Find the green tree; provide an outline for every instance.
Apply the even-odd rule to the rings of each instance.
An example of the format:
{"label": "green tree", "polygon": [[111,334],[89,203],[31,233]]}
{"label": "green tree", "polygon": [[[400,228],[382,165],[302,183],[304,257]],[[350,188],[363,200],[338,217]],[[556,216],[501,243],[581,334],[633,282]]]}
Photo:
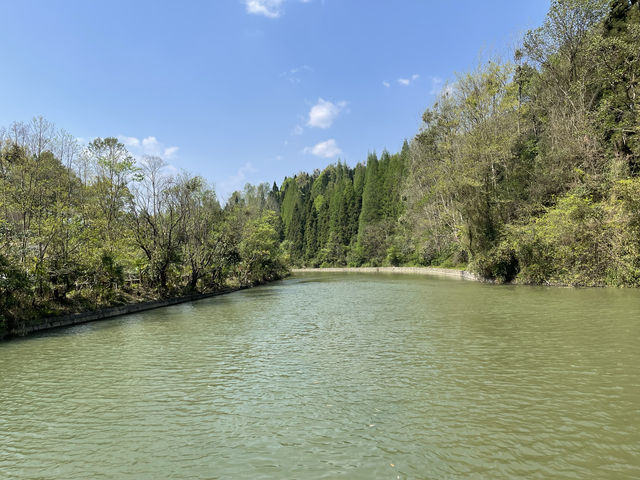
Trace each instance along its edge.
{"label": "green tree", "polygon": [[239,247],[241,261],[238,268],[241,283],[253,285],[280,278],[287,269],[280,251],[279,238],[277,230],[277,216],[275,212],[266,210],[260,217],[250,220],[246,225],[242,240]]}

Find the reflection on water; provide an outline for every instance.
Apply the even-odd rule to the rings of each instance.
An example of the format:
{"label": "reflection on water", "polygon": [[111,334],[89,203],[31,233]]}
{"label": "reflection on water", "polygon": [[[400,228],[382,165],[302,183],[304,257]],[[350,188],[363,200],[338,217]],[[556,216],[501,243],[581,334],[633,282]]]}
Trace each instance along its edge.
{"label": "reflection on water", "polygon": [[106,478],[138,479],[177,478],[470,478],[640,478],[640,292],[633,290],[591,290],[492,286],[453,280],[406,275],[332,274],[301,274],[282,282],[207,300],[56,331],[0,345],[0,478],[67,479]]}

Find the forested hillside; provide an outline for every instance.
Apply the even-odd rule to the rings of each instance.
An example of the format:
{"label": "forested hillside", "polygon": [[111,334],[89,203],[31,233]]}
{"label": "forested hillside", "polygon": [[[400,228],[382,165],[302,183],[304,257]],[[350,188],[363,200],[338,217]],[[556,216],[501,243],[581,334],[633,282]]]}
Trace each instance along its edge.
{"label": "forested hillside", "polygon": [[3,331],[40,317],[59,313],[89,310],[104,306],[217,289],[225,285],[250,285],[278,278],[286,272],[279,244],[279,220],[274,212],[241,198],[232,205],[221,207],[212,188],[201,178],[185,174],[167,175],[161,158],[147,156],[137,162],[116,138],[97,138],[83,149],[72,136],[39,117],[29,123],[15,123],[0,133],[0,339]]}
{"label": "forested hillside", "polygon": [[488,278],[529,283],[564,283],[578,285],[640,285],[640,5],[637,0],[554,0],[543,26],[527,33],[512,62],[491,61],[457,78],[424,113],[422,130],[397,154],[370,155],[366,163],[350,168],[340,162],[312,175],[302,173],[286,180],[270,194],[279,204],[283,227],[283,245],[296,265],[318,266],[341,265],[464,265]]}

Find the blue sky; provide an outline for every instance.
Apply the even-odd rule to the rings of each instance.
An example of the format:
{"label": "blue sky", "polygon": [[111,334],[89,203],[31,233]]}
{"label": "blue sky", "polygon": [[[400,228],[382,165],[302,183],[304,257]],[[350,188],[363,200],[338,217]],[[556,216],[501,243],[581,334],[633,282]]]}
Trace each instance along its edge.
{"label": "blue sky", "polygon": [[41,115],[81,139],[118,135],[134,154],[162,155],[173,167],[202,175],[215,185],[222,199],[247,182],[281,182],[284,176],[323,167],[339,158],[351,165],[366,159],[367,151],[398,150],[404,138],[411,138],[418,131],[422,112],[433,102],[435,93],[457,73],[472,69],[480,59],[498,53],[506,56],[527,29],[540,25],[548,8],[548,0],[439,1],[401,0],[329,0],[103,1],[2,1],[0,100],[0,126]]}

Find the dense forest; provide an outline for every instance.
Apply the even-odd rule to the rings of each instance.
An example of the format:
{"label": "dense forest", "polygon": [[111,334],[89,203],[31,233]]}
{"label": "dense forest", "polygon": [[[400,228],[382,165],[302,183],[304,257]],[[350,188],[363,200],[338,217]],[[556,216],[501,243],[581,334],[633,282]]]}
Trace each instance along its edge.
{"label": "dense forest", "polygon": [[527,33],[512,62],[491,61],[457,77],[423,115],[423,128],[396,154],[370,154],[366,162],[352,169],[341,163],[310,174],[302,173],[284,180],[280,190],[274,186],[271,196],[278,202],[283,229],[283,246],[295,266],[429,265],[463,267],[502,282],[640,286],[640,5],[637,0],[554,0],[543,25]]}
{"label": "dense forest", "polygon": [[222,209],[213,190],[202,178],[186,174],[168,175],[162,158],[148,156],[136,161],[116,138],[98,138],[82,148],[70,134],[58,130],[42,117],[29,123],[17,122],[0,132],[0,334],[40,317],[189,293],[214,291],[228,285],[252,285],[279,278],[287,272],[279,241],[279,220],[276,214],[252,199],[250,193]]}
{"label": "dense forest", "polygon": [[396,264],[407,261],[394,246],[402,240],[395,240],[394,235],[402,236],[397,222],[404,209],[403,194],[404,181],[409,163],[409,147],[407,142],[399,154],[391,155],[384,151],[379,159],[375,153],[369,154],[366,164],[359,164],[353,169],[342,163],[329,166],[321,172],[317,171],[310,175],[304,173],[285,179],[280,189],[274,185],[272,196],[278,200],[282,225],[283,247],[294,265],[316,266],[349,266]]}
{"label": "dense forest", "polygon": [[489,279],[527,283],[640,286],[640,3],[636,0],[553,0],[543,26],[528,32],[510,62],[490,61],[456,78],[424,113],[422,129],[396,153],[370,153],[365,161],[352,168],[341,162],[310,174],[300,173],[277,184],[248,185],[222,206],[205,180],[188,174],[168,175],[162,159],[148,156],[136,160],[116,138],[97,138],[84,147],[40,116],[29,123],[17,122],[0,130],[0,332],[39,317],[140,300],[215,290],[227,285],[252,285],[279,278],[292,266],[428,265],[467,268]]}

